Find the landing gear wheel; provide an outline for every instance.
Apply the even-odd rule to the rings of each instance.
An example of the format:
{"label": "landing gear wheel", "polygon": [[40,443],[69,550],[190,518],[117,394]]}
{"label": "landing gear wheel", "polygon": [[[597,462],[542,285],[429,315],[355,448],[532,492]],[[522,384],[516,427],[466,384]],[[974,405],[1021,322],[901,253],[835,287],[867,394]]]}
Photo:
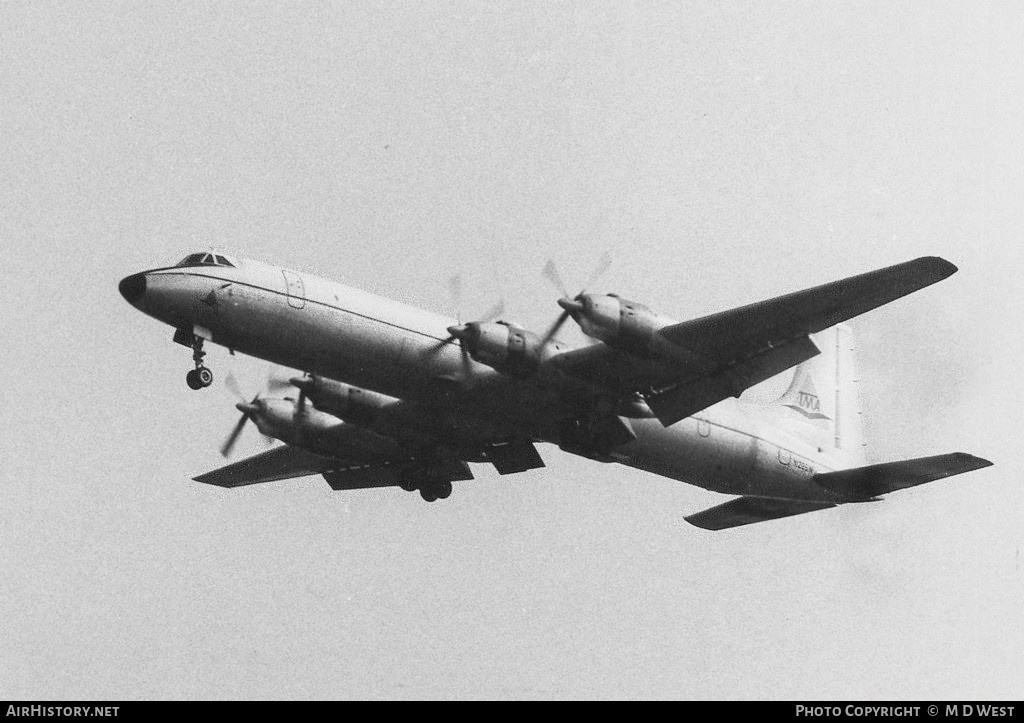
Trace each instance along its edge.
{"label": "landing gear wheel", "polygon": [[201,363],[206,353],[203,350],[203,338],[187,330],[179,329],[175,336],[175,341],[190,345],[193,350],[193,360],[196,368],[186,374],[186,381],[189,387],[194,390],[209,387],[213,381],[213,373]]}
{"label": "landing gear wheel", "polygon": [[200,367],[190,371],[186,375],[186,383],[191,389],[196,390],[208,387],[212,384],[213,378],[212,372],[207,367]]}
{"label": "landing gear wheel", "polygon": [[194,370],[196,378],[200,385],[201,388],[209,387],[213,381],[213,372],[204,366],[201,366]]}
{"label": "landing gear wheel", "polygon": [[425,501],[429,502],[433,502],[437,500],[438,496],[435,490],[432,486],[428,486],[420,489],[421,496]]}
{"label": "landing gear wheel", "polygon": [[452,486],[450,481],[439,481],[427,483],[420,488],[421,497],[426,501],[433,502],[439,499],[446,499],[452,494]]}

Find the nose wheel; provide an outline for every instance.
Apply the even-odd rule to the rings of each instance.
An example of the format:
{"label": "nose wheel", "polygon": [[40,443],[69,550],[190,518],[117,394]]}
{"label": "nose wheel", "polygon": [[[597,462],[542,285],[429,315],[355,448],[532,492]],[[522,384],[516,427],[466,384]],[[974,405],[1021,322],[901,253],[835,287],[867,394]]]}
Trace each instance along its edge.
{"label": "nose wheel", "polygon": [[191,389],[196,390],[208,387],[212,384],[213,378],[213,372],[204,366],[199,366],[195,369],[190,371],[186,374],[186,383]]}

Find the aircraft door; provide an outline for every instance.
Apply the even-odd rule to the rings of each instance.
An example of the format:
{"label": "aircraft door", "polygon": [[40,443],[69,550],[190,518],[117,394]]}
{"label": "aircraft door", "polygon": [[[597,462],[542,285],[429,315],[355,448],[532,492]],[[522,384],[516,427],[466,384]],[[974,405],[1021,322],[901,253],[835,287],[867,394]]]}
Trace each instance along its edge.
{"label": "aircraft door", "polygon": [[283,275],[286,283],[286,292],[289,306],[298,309],[304,308],[305,304],[305,291],[303,279],[300,275],[294,272],[286,270],[282,270]]}

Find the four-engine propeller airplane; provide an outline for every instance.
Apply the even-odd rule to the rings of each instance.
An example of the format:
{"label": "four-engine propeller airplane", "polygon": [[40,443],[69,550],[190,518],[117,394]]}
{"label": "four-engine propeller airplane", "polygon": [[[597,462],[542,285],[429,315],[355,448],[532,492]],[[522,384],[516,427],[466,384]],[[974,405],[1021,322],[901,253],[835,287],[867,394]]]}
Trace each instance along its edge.
{"label": "four-engine propeller airplane", "polygon": [[[957,268],[939,257],[924,257],[791,294],[680,323],[616,295],[584,292],[559,299],[562,315],[543,335],[498,319],[500,308],[481,320],[463,323],[314,276],[214,252],[191,254],[176,265],[133,274],[120,281],[120,293],[137,309],[176,328],[174,340],[192,348],[195,368],[186,375],[193,390],[211,385],[214,376],[203,364],[205,341],[307,373],[291,380],[298,398],[257,398],[236,405],[243,415],[222,451],[227,455],[247,420],[285,444],[194,478],[198,481],[228,487],[321,474],[334,490],[398,486],[431,501],[450,496],[453,481],[473,479],[469,463],[490,463],[502,476],[545,466],[535,446],[542,441],[599,462],[616,462],[738,498],[685,518],[694,525],[716,530],[853,503],[877,501],[880,495],[992,464],[964,452],[870,465],[866,464],[850,329],[842,322],[950,276]],[[751,405],[735,400],[745,389],[796,366],[788,391],[771,405]],[[571,348],[555,337],[570,317],[594,343]],[[550,263],[544,275],[565,289]]]}

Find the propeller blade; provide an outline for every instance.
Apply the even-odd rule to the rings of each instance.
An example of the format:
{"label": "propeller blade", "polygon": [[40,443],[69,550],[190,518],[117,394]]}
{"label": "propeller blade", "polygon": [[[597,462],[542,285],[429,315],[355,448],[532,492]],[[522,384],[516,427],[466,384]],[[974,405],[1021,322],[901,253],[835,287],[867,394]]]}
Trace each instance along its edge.
{"label": "propeller blade", "polygon": [[225,441],[220,450],[222,456],[229,457],[245,425],[249,418],[248,415],[243,413],[236,425]]}
{"label": "propeller blade", "polygon": [[235,406],[242,412],[242,415],[220,449],[222,456],[229,457],[242,432],[246,423],[258,409],[257,402],[260,396],[258,395],[249,403],[242,402]]}
{"label": "propeller blade", "polygon": [[456,337],[450,334],[447,337],[439,341],[425,350],[424,354],[431,357],[435,355],[446,345],[453,341]]}
{"label": "propeller blade", "polygon": [[605,273],[612,263],[612,259],[609,253],[605,251],[594,270],[591,274],[580,293],[582,295],[589,288]]}
{"label": "propeller blade", "polygon": [[268,392],[280,392],[288,390],[292,387],[292,382],[288,379],[281,377],[273,376],[268,378],[266,387]]}
{"label": "propeller blade", "polygon": [[305,426],[307,426],[305,422],[307,413],[306,405],[307,393],[306,385],[301,385],[298,398],[296,402],[292,421],[293,427],[294,441],[299,444],[302,444]]}
{"label": "propeller blade", "polygon": [[552,326],[548,330],[542,338],[541,345],[548,343],[558,332],[570,316],[570,314],[568,310],[562,312]]}
{"label": "propeller blade", "polygon": [[542,274],[553,284],[563,297],[571,296],[566,286],[558,272],[555,264],[553,260],[549,258],[543,269]]}
{"label": "propeller blade", "polygon": [[457,320],[461,325],[462,303],[462,293],[463,289],[462,278],[460,274],[456,274],[449,278],[449,288],[452,304],[456,313]]}
{"label": "propeller blade", "polygon": [[225,385],[230,392],[237,398],[244,401],[245,398],[241,391],[239,384],[233,372],[229,371],[224,380]]}
{"label": "propeller blade", "polygon": [[498,320],[505,312],[505,303],[503,298],[500,298],[478,321],[482,323]]}

